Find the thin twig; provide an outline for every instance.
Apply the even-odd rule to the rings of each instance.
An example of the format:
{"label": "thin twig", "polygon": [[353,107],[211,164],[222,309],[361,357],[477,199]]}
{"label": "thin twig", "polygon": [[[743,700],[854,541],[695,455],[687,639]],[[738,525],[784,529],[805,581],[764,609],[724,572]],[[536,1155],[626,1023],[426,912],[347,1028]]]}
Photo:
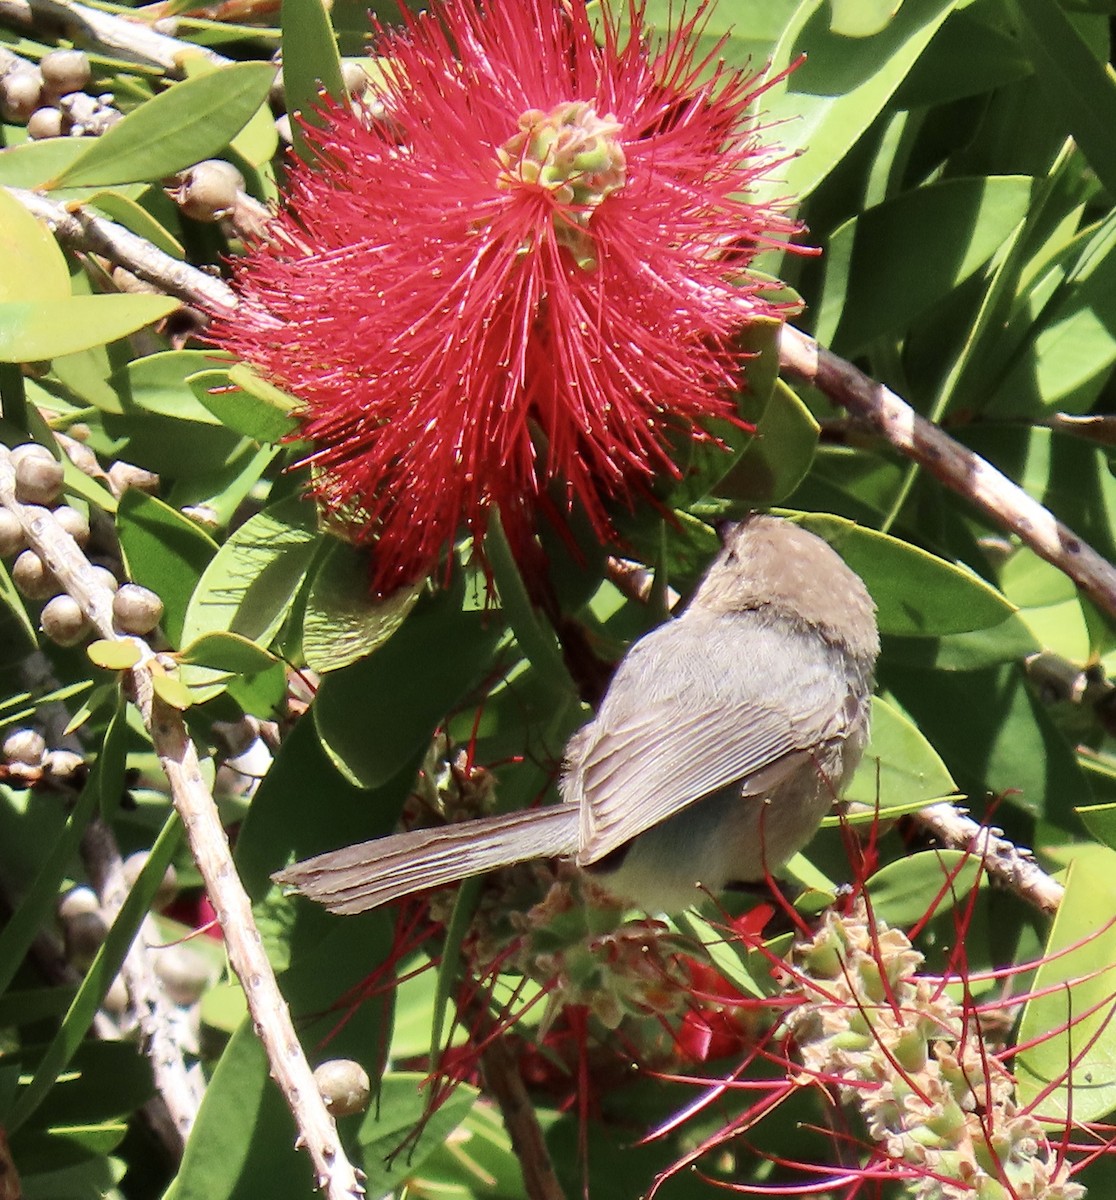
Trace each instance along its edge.
{"label": "thin twig", "polygon": [[341,1146],[335,1124],[321,1098],[255,925],[250,901],[239,879],[213,797],[204,783],[198,757],[180,712],[161,701],[154,692],[152,670],[154,655],[143,640],[121,636],[113,627],[112,592],[101,583],[81,549],[47,509],[19,504],[15,497],[14,470],[7,449],[0,450],[0,502],[19,518],[28,542],[62,586],[77,601],[102,637],[135,645],[140,661],[126,674],[133,699],[149,732],[197,864],[221,926],[231,964],[243,987],[249,1009],[275,1079],[291,1111],[299,1132],[299,1145],[306,1148],[314,1165],[317,1186],[332,1200],[350,1200],[364,1193],[357,1174]]}
{"label": "thin twig", "polygon": [[1056,913],[1064,896],[1064,888],[1039,867],[1028,850],[1018,847],[1002,836],[1002,832],[979,823],[948,802],[942,802],[912,813],[912,819],[944,845],[976,856],[981,860],[990,877],[1050,915]]}
{"label": "thin twig", "polygon": [[84,209],[65,206],[33,191],[11,187],[8,192],[48,226],[61,243],[72,250],[100,255],[156,286],[162,291],[206,311],[235,308],[237,302],[235,294],[223,280],[168,255],[146,240],[114,222],[96,216]]}
{"label": "thin twig", "polygon": [[1116,617],[1116,569],[1048,510],[988,462],[950,437],[890,390],[792,327],[784,326],[780,346],[780,365],[790,374],[806,382],[862,420],[900,452],[989,515],[998,524],[1018,535],[1034,552],[1063,572],[1104,612]]}
{"label": "thin twig", "polygon": [[211,49],[159,33],[140,20],[129,19],[65,0],[0,0],[0,25],[45,33],[134,62],[159,69],[174,77],[183,76],[185,59],[200,56],[217,66],[228,65],[233,61]]}

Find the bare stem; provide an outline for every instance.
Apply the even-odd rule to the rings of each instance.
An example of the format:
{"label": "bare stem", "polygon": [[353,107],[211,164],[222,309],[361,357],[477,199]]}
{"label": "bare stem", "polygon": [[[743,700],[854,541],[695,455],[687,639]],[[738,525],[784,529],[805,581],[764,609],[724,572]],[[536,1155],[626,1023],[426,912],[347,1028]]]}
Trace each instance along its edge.
{"label": "bare stem", "polygon": [[141,20],[129,19],[66,0],[0,0],[0,25],[62,37],[78,45],[95,49],[147,66],[158,68],[172,76],[182,76],[185,58],[201,56],[217,66],[228,65],[232,60],[210,49],[159,33]]}
{"label": "bare stem", "polygon": [[1017,846],[1003,836],[1001,831],[979,823],[949,802],[942,802],[912,813],[912,819],[946,846],[964,851],[979,858],[989,876],[1046,913],[1052,915],[1056,913],[1064,896],[1064,888],[1047,874],[1034,860],[1029,850]]}
{"label": "bare stem", "polygon": [[13,187],[6,190],[49,227],[61,244],[72,250],[99,255],[121,266],[167,293],[206,311],[235,308],[237,302],[235,294],[223,280],[166,254],[151,243],[112,221],[96,216],[79,207],[72,209],[32,191]]}
{"label": "bare stem", "polygon": [[1049,511],[987,461],[960,444],[934,424],[919,415],[904,400],[798,330],[785,325],[780,346],[780,364],[790,374],[810,384],[863,421],[900,452],[982,510],[998,524],[1016,534],[1034,552],[1066,574],[1102,611],[1116,617],[1116,569]]}
{"label": "bare stem", "polygon": [[7,449],[0,449],[0,503],[19,518],[28,542],[62,586],[81,606],[102,637],[135,645],[141,659],[126,675],[131,691],[166,776],[192,852],[221,925],[231,963],[243,987],[249,1009],[275,1079],[291,1111],[299,1131],[299,1144],[308,1151],[314,1166],[317,1185],[332,1200],[350,1200],[363,1194],[363,1187],[338,1138],[336,1126],[320,1095],[264,949],[247,894],[239,879],[213,797],[203,779],[197,753],[180,712],[161,701],[154,692],[151,668],[155,657],[143,640],[121,636],[113,627],[111,591],[102,584],[79,547],[48,510],[16,501],[14,469]]}

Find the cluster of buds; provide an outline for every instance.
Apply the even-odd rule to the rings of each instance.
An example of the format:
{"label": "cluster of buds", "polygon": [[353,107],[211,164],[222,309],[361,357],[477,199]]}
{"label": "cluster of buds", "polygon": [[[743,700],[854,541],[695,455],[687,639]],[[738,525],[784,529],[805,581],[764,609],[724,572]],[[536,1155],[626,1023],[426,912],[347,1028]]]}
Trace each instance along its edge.
{"label": "cluster of buds", "polygon": [[943,986],[918,974],[923,960],[903,933],[877,920],[862,902],[848,915],[827,912],[817,933],[794,948],[792,985],[802,994],[802,1003],[786,1017],[804,1070],[800,1082],[833,1085],[842,1102],[859,1110],[878,1152],[896,1174],[909,1180],[907,1194],[914,1200],[1080,1200],[1086,1189],[1069,1179],[1069,1165],[1050,1144],[1039,1121],[1016,1105],[1014,1080],[1001,1062],[987,1051],[969,1013],[950,998]]}
{"label": "cluster of buds", "polygon": [[[39,553],[27,545],[26,530],[29,519],[33,523],[48,510],[62,535],[71,537],[78,547],[84,549],[91,534],[87,517],[61,501],[64,467],[45,446],[26,442],[9,452],[14,476],[14,499],[17,510],[0,507],[0,557],[16,557],[10,574],[18,590],[31,601],[45,601],[40,616],[41,631],[52,641],[61,646],[74,646],[85,640],[91,632],[90,619],[77,599],[67,593]],[[112,612],[115,625],[121,633],[144,636],[157,629],[164,608],[158,596],[146,588],[131,583],[120,586],[112,570],[96,564],[91,569],[94,581],[113,593]]]}
{"label": "cluster of buds", "polygon": [[122,118],[122,113],[113,104],[111,93],[92,95],[85,90],[92,80],[90,60],[84,51],[61,49],[47,52],[37,66],[0,48],[0,113],[6,121],[26,125],[29,138],[36,140],[64,136],[98,136]]}

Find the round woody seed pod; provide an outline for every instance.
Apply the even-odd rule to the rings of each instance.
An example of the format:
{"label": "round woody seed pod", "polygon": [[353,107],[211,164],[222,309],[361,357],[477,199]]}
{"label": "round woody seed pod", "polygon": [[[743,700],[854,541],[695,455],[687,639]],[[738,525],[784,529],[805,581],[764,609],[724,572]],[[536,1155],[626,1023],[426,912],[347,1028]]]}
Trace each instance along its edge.
{"label": "round woody seed pod", "polygon": [[36,458],[44,460],[55,461],[54,456],[47,447],[35,442],[25,442],[14,447],[10,452],[11,461],[14,467],[24,460]]}
{"label": "round woody seed pod", "polygon": [[45,773],[62,782],[78,782],[85,771],[86,764],[81,755],[73,751],[57,749],[47,751],[43,759],[42,766]]}
{"label": "round woody seed pod", "polygon": [[95,582],[100,587],[105,588],[114,593],[119,589],[119,582],[113,572],[104,566],[95,565],[91,567],[92,576]]}
{"label": "round woody seed pod", "polygon": [[370,82],[370,76],[359,63],[351,61],[344,61],[341,65],[341,74],[344,85],[350,97],[354,100],[359,99],[368,89]]}
{"label": "round woody seed pod", "polygon": [[64,593],[56,596],[47,602],[40,615],[40,627],[47,638],[59,645],[64,647],[76,645],[87,636],[91,628],[90,623],[80,605],[69,595]]}
{"label": "round woody seed pod", "polygon": [[99,912],[80,912],[63,922],[63,930],[66,955],[73,964],[83,970],[89,966],[107,936],[108,926]]}
{"label": "round woody seed pod", "polygon": [[58,582],[35,551],[27,548],[17,557],[11,571],[13,581],[20,592],[30,599],[44,600],[58,592]]}
{"label": "round woody seed pod", "polygon": [[[162,908],[173,901],[178,894],[179,886],[174,865],[168,864],[154,898],[153,905],[156,909]],[[123,863],[124,874],[129,886],[133,886],[150,856],[149,851],[138,851],[128,856]]]}
{"label": "round woody seed pod", "polygon": [[102,1007],[104,1011],[115,1016],[121,1016],[127,1012],[129,1005],[129,997],[127,988],[122,977],[118,974],[112,982],[102,1001]]}
{"label": "round woody seed pod", "polygon": [[223,160],[207,160],[197,164],[186,173],[177,195],[178,202],[185,215],[199,221],[216,222],[229,213],[236,204],[237,194],[244,186],[243,178],[237,169]]}
{"label": "round woody seed pod", "polygon": [[40,67],[44,88],[51,93],[59,96],[80,91],[90,82],[91,74],[90,60],[85,52],[78,50],[55,50],[44,55],[40,62]]}
{"label": "round woody seed pod", "polygon": [[41,763],[46,750],[45,740],[39,731],[24,728],[12,731],[4,739],[2,746],[2,754],[8,761],[30,766],[37,766]]}
{"label": "round woody seed pod", "polygon": [[26,547],[26,540],[22,524],[16,516],[8,510],[0,508],[0,556],[5,558],[13,556]]}
{"label": "round woody seed pod", "polygon": [[164,607],[160,598],[151,590],[135,584],[123,584],[116,593],[113,600],[113,615],[116,624],[122,633],[144,636],[156,628],[163,615]]}
{"label": "round woody seed pod", "polygon": [[334,1117],[347,1116],[367,1110],[371,1094],[369,1077],[361,1065],[352,1060],[338,1059],[322,1063],[314,1070],[314,1079],[327,1108]]}
{"label": "round woody seed pod", "polygon": [[63,120],[61,111],[57,107],[51,106],[44,106],[35,110],[28,119],[26,128],[28,137],[33,140],[42,140],[61,136]]}
{"label": "round woody seed pod", "polygon": [[90,534],[90,528],[87,518],[77,510],[67,505],[61,505],[55,509],[53,515],[65,531],[72,537],[79,547],[85,547],[88,542]]}
{"label": "round woody seed pod", "polygon": [[15,124],[25,124],[36,109],[40,107],[42,87],[42,77],[37,67],[12,70],[0,80],[0,117]]}
{"label": "round woody seed pod", "polygon": [[27,454],[15,459],[15,496],[21,503],[53,506],[57,501],[61,492],[63,477],[63,468],[61,463],[46,452],[46,456]]}
{"label": "round woody seed pod", "polygon": [[154,969],[172,1003],[188,1008],[200,999],[211,979],[210,965],[199,952],[187,945],[178,944],[162,948],[155,958]]}
{"label": "round woody seed pod", "polygon": [[98,914],[100,910],[100,903],[96,894],[90,887],[81,885],[69,889],[58,901],[57,911],[59,919],[65,923],[80,915],[89,914]]}

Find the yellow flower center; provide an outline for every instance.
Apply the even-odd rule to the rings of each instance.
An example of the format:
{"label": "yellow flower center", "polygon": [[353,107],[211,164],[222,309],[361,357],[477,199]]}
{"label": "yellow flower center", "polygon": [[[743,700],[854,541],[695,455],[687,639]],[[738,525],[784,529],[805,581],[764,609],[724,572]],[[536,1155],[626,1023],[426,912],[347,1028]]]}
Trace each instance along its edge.
{"label": "yellow flower center", "polygon": [[596,209],[607,196],[625,186],[626,159],[618,137],[622,127],[613,115],[600,116],[588,102],[565,102],[546,112],[533,108],[519,116],[517,132],[496,151],[500,166],[498,186],[507,189],[525,186],[549,191],[554,207],[554,225],[557,242],[569,248],[580,269],[591,270],[598,265],[587,230]]}

